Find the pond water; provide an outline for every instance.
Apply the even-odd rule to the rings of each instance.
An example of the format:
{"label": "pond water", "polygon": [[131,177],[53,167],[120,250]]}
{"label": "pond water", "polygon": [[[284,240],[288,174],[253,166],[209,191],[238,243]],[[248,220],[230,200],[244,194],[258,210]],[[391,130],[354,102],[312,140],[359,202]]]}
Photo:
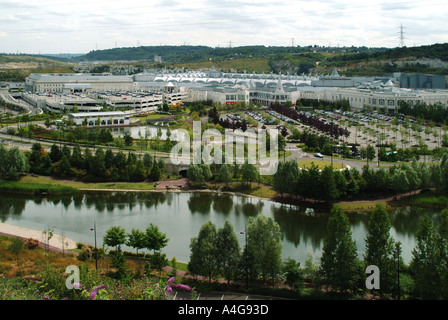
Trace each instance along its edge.
{"label": "pond water", "polygon": [[[163,250],[169,259],[175,256],[178,261],[188,261],[190,253],[189,246],[191,237],[196,237],[202,224],[210,220],[219,228],[228,220],[232,225],[243,248],[245,237],[242,233],[249,218],[261,214],[272,217],[277,221],[281,228],[284,246],[282,252],[284,258],[290,257],[303,263],[308,253],[312,255],[315,263],[319,263],[326,230],[329,212],[321,212],[310,209],[294,207],[260,199],[220,193],[129,192],[90,192],[83,194],[53,197],[12,195],[0,195],[0,222],[42,231],[53,226],[55,232],[75,241],[94,245],[94,233],[90,230],[96,221],[98,247],[102,246],[104,233],[110,226],[122,226],[128,233],[134,228],[144,231],[150,223],[157,225],[162,232],[166,233],[169,240],[168,245]],[[402,243],[404,261],[408,263],[412,256],[412,250],[415,246],[415,235],[419,225],[420,218],[426,213],[431,214],[436,222],[439,211],[419,208],[406,207],[389,212],[392,224],[391,234],[395,240]],[[359,256],[363,257],[369,214],[360,212],[348,215],[351,224],[352,236],[356,242]]]}
{"label": "pond water", "polygon": [[[156,139],[158,132],[159,127],[161,131],[160,140],[166,140],[167,138],[168,125],[167,124],[159,126],[153,125],[139,126],[123,127],[119,127],[111,128],[111,130],[113,137],[122,137],[126,132],[130,134],[132,138],[137,139],[141,137],[145,138],[145,135],[149,139]],[[180,132],[174,129],[170,129],[171,134],[170,137],[171,141],[179,141],[183,139],[184,135]]]}

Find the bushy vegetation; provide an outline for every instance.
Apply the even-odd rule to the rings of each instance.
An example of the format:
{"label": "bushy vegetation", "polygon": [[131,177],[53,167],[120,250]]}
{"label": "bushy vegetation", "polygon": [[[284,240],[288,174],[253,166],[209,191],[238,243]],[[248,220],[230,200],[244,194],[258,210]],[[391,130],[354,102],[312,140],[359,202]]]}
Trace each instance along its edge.
{"label": "bushy vegetation", "polygon": [[287,195],[293,199],[299,200],[304,198],[317,200],[334,201],[344,199],[357,198],[361,195],[394,195],[398,197],[404,193],[423,189],[434,188],[438,190],[447,191],[448,164],[446,160],[440,163],[429,166],[422,162],[413,161],[411,165],[405,164],[392,166],[387,169],[381,168],[376,170],[364,165],[361,173],[355,168],[340,170],[336,170],[329,165],[320,171],[314,163],[310,168],[299,169],[296,161],[280,162],[277,171],[273,177],[273,188],[282,195]]}
{"label": "bushy vegetation", "polygon": [[149,179],[153,181],[158,181],[164,168],[164,161],[155,161],[154,157],[147,153],[144,155],[143,159],[139,159],[135,153],[130,152],[126,155],[123,151],[118,151],[115,155],[110,148],[105,151],[100,147],[97,147],[94,154],[88,146],[82,151],[79,145],[75,145],[71,151],[65,144],[61,149],[58,145],[54,144],[49,153],[44,149],[40,143],[34,143],[28,157],[30,173],[45,175],[53,175],[59,177],[73,178],[86,181],[128,181],[137,182]]}

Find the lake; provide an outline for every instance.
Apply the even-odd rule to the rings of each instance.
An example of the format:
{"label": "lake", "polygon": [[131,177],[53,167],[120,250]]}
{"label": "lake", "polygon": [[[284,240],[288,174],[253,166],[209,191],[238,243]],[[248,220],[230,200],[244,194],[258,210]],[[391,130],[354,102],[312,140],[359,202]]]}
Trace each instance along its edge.
{"label": "lake", "polygon": [[[196,237],[202,224],[210,220],[219,228],[228,220],[233,226],[242,248],[246,237],[242,233],[249,218],[261,214],[274,218],[281,227],[284,245],[282,253],[284,258],[290,257],[303,263],[309,252],[314,258],[314,262],[319,263],[326,230],[329,212],[323,212],[281,204],[256,198],[219,193],[188,192],[184,193],[166,192],[88,192],[84,194],[61,196],[48,196],[0,195],[0,219],[4,223],[42,231],[54,226],[54,232],[78,242],[94,245],[94,233],[90,230],[96,221],[98,247],[102,246],[105,231],[112,226],[122,226],[128,233],[134,228],[144,231],[150,223],[157,225],[162,232],[166,233],[169,240],[168,245],[161,251],[169,258],[175,256],[178,261],[188,261],[190,253],[189,246],[191,237]],[[395,240],[402,242],[403,258],[406,263],[410,261],[416,241],[415,236],[421,217],[426,213],[431,214],[436,222],[439,210],[406,207],[389,212],[392,224],[391,234]],[[353,238],[356,242],[359,256],[363,257],[369,214],[365,213],[348,213]],[[125,247],[126,251],[135,249]]]}

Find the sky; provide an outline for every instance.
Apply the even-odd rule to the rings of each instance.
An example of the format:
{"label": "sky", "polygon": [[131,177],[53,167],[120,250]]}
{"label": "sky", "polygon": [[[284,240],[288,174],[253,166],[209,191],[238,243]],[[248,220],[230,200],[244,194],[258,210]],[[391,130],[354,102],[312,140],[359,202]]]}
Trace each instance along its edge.
{"label": "sky", "polygon": [[250,45],[281,46],[306,46],[313,45],[338,47],[349,46],[384,47],[391,48],[400,46],[400,31],[403,30],[404,44],[409,47],[448,42],[448,0],[409,1],[399,0],[330,0],[326,1],[308,0],[188,0],[124,0],[93,1],[89,0],[0,0],[0,53],[27,53],[32,54],[81,53],[118,47],[129,47],[163,45],[203,45],[213,47],[234,47]]}

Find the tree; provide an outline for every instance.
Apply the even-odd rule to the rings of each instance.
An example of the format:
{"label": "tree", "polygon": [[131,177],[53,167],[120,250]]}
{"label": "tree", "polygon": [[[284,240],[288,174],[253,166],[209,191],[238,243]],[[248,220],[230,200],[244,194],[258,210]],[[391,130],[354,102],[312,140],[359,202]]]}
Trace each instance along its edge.
{"label": "tree", "polygon": [[290,286],[293,290],[299,291],[304,285],[304,281],[303,272],[301,268],[300,267],[300,262],[296,262],[294,259],[288,258],[284,261],[283,266],[283,271],[285,276],[286,284]]}
{"label": "tree", "polygon": [[367,165],[368,163],[368,162],[373,160],[374,159],[376,154],[375,149],[373,146],[369,145],[368,145],[366,149],[366,153]]}
{"label": "tree", "polygon": [[393,291],[395,278],[396,274],[394,266],[394,241],[390,235],[391,222],[390,221],[389,216],[383,205],[377,204],[369,219],[368,229],[368,233],[366,237],[366,250],[364,259],[366,266],[371,265],[376,265],[381,272],[381,284],[380,293],[389,293]]}
{"label": "tree", "polygon": [[71,157],[70,158],[70,162],[72,166],[73,167],[81,169],[83,168],[83,158],[80,147],[77,143],[73,148]]}
{"label": "tree", "polygon": [[64,154],[59,164],[59,175],[63,176],[67,176],[71,175],[71,171],[72,167],[69,158]]}
{"label": "tree", "polygon": [[150,153],[149,152],[145,152],[143,158],[143,162],[144,166],[148,172],[151,167],[152,167],[153,159]]}
{"label": "tree", "polygon": [[158,165],[156,161],[153,161],[152,167],[148,177],[150,181],[156,181],[160,180],[161,175],[161,171],[159,166]]}
{"label": "tree", "polygon": [[230,165],[226,164],[223,164],[220,169],[219,174],[219,181],[220,181],[226,184],[226,187],[231,180],[232,182],[232,177]]}
{"label": "tree", "polygon": [[202,170],[201,169],[198,165],[194,164],[191,164],[188,169],[187,174],[187,178],[194,184],[201,183],[205,181]]}
{"label": "tree", "polygon": [[326,166],[322,171],[320,175],[319,185],[321,186],[320,190],[319,197],[320,198],[327,201],[332,201],[336,200],[339,196],[339,190],[338,190],[335,178],[335,173],[333,167],[329,166]]}
{"label": "tree", "polygon": [[408,190],[409,188],[409,182],[407,178],[406,173],[403,169],[399,168],[397,168],[394,172],[391,178],[391,186],[393,190],[400,194]]}
{"label": "tree", "polygon": [[136,253],[138,256],[138,250],[146,247],[146,241],[145,232],[142,231],[138,229],[133,228],[130,234],[129,232],[127,236],[128,239],[126,244],[131,247],[135,248],[136,249]]}
{"label": "tree", "polygon": [[13,147],[7,152],[6,161],[6,165],[3,170],[9,180],[18,180],[21,173],[23,173],[29,170],[29,165],[28,161],[26,157],[17,147]]}
{"label": "tree", "polygon": [[211,279],[217,270],[217,256],[218,252],[217,243],[217,233],[216,226],[211,221],[207,221],[202,226],[197,237],[192,238],[190,242],[190,261],[188,265],[188,268],[191,273],[198,275],[209,276],[209,283],[211,283]]}
{"label": "tree", "polygon": [[136,164],[130,169],[129,180],[135,182],[137,182],[145,180],[146,176],[146,173],[144,165],[142,160],[137,160]]}
{"label": "tree", "polygon": [[102,148],[98,147],[95,152],[95,156],[92,158],[89,169],[89,172],[93,175],[97,177],[104,177],[106,169],[105,164],[105,154]]}
{"label": "tree", "polygon": [[287,163],[289,162],[279,162],[278,164],[277,171],[274,173],[273,178],[273,188],[276,192],[280,193],[283,198],[283,193],[286,193],[288,188],[287,177]]}
{"label": "tree", "polygon": [[425,299],[437,299],[441,298],[441,281],[439,258],[439,252],[437,244],[437,236],[435,232],[431,218],[426,214],[421,220],[419,228],[417,232],[417,243],[412,252],[412,259],[410,265],[410,269],[414,280],[416,296]]}
{"label": "tree", "polygon": [[322,253],[321,263],[319,271],[321,277],[324,283],[337,290],[344,291],[354,288],[358,280],[359,270],[359,262],[357,258],[356,245],[353,241],[348,218],[341,208],[333,206],[327,226],[327,234],[325,238]]}
{"label": "tree", "polygon": [[62,159],[62,152],[59,147],[55,144],[53,144],[50,150],[50,158],[53,163],[58,162]]}
{"label": "tree", "polygon": [[131,135],[127,132],[125,132],[124,136],[123,134],[124,144],[127,146],[131,146],[133,143],[133,139]]}
{"label": "tree", "polygon": [[166,236],[166,234],[161,232],[157,226],[151,223],[150,224],[146,229],[145,234],[145,247],[150,250],[153,250],[154,254],[156,252],[154,251],[159,251],[166,246],[169,240]]}
{"label": "tree", "polygon": [[105,169],[108,170],[113,166],[114,156],[112,150],[109,148],[108,148],[105,153],[104,162]]}
{"label": "tree", "polygon": [[104,243],[108,246],[113,247],[115,247],[117,251],[121,251],[121,245],[122,245],[126,243],[126,233],[124,229],[118,226],[112,226],[107,230],[105,235],[103,238]]}
{"label": "tree", "polygon": [[259,174],[257,169],[254,164],[250,164],[246,161],[242,166],[241,171],[242,176],[242,180],[247,182],[249,185],[250,186],[253,181],[258,181],[259,179]]}
{"label": "tree", "polygon": [[230,282],[231,277],[236,275],[238,263],[240,259],[240,248],[238,240],[233,228],[231,224],[227,220],[223,227],[218,230],[217,235],[217,246],[219,253],[217,256],[217,267],[221,274]]}
{"label": "tree", "polygon": [[261,214],[260,214],[255,217],[250,217],[247,226],[247,242],[248,250],[254,258],[254,269],[257,273],[262,275],[264,280],[268,276],[270,276],[274,284],[275,281],[275,277],[281,272],[282,268],[281,251],[283,246],[282,237],[279,224],[271,217],[267,217]]}
{"label": "tree", "polygon": [[441,293],[444,300],[448,299],[448,209],[444,209],[440,214],[440,220],[438,228],[438,236],[439,258],[439,272],[441,276],[441,286],[442,290]]}

